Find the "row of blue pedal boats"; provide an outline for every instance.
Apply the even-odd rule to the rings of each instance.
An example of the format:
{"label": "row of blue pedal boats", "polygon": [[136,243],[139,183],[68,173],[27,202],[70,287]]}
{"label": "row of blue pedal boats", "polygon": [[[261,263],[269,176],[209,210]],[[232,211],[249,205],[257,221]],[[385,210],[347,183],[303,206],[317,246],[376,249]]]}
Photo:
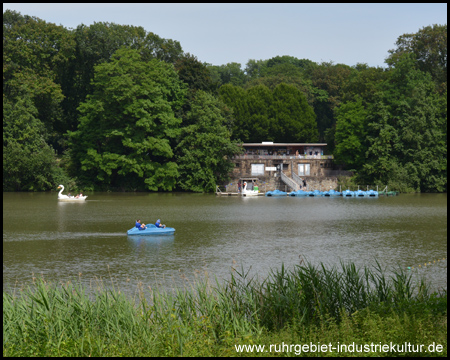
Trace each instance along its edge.
{"label": "row of blue pedal boats", "polygon": [[359,197],[364,198],[362,197],[374,198],[379,196],[379,192],[374,190],[366,190],[368,191],[359,190],[355,191],[347,190],[341,192],[333,190],[325,191],[323,192],[318,190],[310,191],[299,190],[292,192],[288,193],[283,191],[277,190],[272,191],[265,192],[265,196],[272,197],[280,196],[303,197]]}

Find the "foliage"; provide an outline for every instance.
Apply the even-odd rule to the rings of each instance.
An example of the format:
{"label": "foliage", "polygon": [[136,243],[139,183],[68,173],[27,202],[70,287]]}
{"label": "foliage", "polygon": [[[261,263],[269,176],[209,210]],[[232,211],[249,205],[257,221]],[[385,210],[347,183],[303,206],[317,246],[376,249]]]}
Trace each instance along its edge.
{"label": "foliage", "polygon": [[326,94],[321,96],[320,101],[315,101],[314,106],[314,111],[317,117],[317,123],[320,139],[324,140],[325,131],[330,128],[335,124],[334,111],[341,104],[343,96],[344,96],[343,91],[348,80],[347,80],[355,70],[349,66],[341,64],[334,65],[332,62],[324,62],[311,70],[312,85]]}
{"label": "foliage", "polygon": [[396,42],[397,48],[389,50],[390,56],[386,59],[386,63],[395,68],[405,53],[413,56],[419,70],[430,74],[436,83],[439,90],[444,91],[447,87],[447,24],[443,25],[434,24],[434,25],[424,27],[414,34],[404,34],[399,37]]}
{"label": "foliage", "polygon": [[52,189],[54,182],[65,178],[57,164],[54,150],[45,142],[44,135],[44,125],[36,117],[38,112],[31,99],[27,94],[23,94],[12,101],[3,98],[3,191],[43,191]]}
{"label": "foliage", "polygon": [[4,78],[3,87],[3,94],[13,101],[18,93],[26,91],[37,111],[36,117],[41,121],[45,128],[45,141],[55,148],[61,148],[61,125],[63,121],[63,114],[61,104],[64,97],[60,85],[62,73],[74,55],[74,43],[69,31],[61,26],[57,26],[34,17],[23,16],[13,11],[7,10],[3,15],[3,74]]}
{"label": "foliage", "polygon": [[366,147],[364,141],[366,137],[367,127],[367,111],[362,104],[361,98],[358,98],[356,102],[348,102],[344,104],[336,110],[336,117],[337,119],[335,137],[335,148],[334,155],[337,162],[345,163],[349,169],[358,169],[362,167],[365,161],[365,155]]}
{"label": "foliage", "polygon": [[308,104],[306,98],[301,91],[294,87],[284,84],[280,84],[273,90],[273,105],[271,115],[276,122],[275,136],[277,142],[303,142],[305,143],[318,141],[318,135],[316,117],[312,107]]}
{"label": "foliage", "polygon": [[184,190],[200,192],[215,191],[215,185],[228,180],[229,173],[233,169],[234,165],[230,160],[233,155],[238,154],[241,150],[237,143],[230,140],[231,135],[226,126],[226,120],[222,114],[221,107],[216,98],[209,94],[200,90],[196,93],[196,97],[192,104],[192,110],[187,113],[185,121],[187,125],[182,128],[176,151],[177,155],[177,162],[180,176],[179,179],[179,186]]}
{"label": "foliage", "polygon": [[[434,24],[400,36],[386,59],[387,68],[373,67],[361,63],[351,66],[329,62],[319,63],[286,55],[258,60],[250,59],[243,70],[238,62],[217,66],[200,62],[195,55],[184,53],[178,41],[163,38],[141,27],[101,22],[69,29],[6,9],[3,15],[3,68],[4,130],[8,131],[8,145],[4,149],[4,172],[14,184],[4,183],[4,189],[45,189],[55,187],[57,178],[66,181],[79,181],[85,189],[132,190],[175,190],[178,174],[173,149],[179,145],[181,128],[199,124],[192,114],[198,91],[204,91],[222,100],[215,105],[220,109],[223,124],[233,140],[248,142],[272,141],[279,142],[326,142],[328,151],[345,166],[354,170],[358,180],[370,183],[383,183],[402,191],[442,192],[447,190],[447,25]],[[113,69],[119,49],[134,50],[139,57],[128,62],[128,70]],[[133,75],[132,64],[136,59],[138,74],[150,71],[156,80],[151,84]],[[24,160],[24,153],[29,159],[36,157],[34,164],[42,163],[35,179],[23,169],[34,168]],[[108,67],[114,81],[100,76],[99,71]],[[30,124],[33,130],[27,133],[23,118],[34,117]],[[217,122],[216,112],[210,112],[212,118],[202,124]],[[17,122],[14,132],[4,128]],[[209,130],[214,138],[213,128],[205,125],[203,131]],[[54,156],[58,157],[58,165],[50,165]],[[21,114],[17,120],[13,118],[16,112]],[[210,175],[218,171],[209,168]],[[91,135],[89,127],[96,130]]]}
{"label": "foliage", "polygon": [[172,66],[155,59],[146,62],[142,60],[138,51],[123,48],[114,53],[110,62],[101,64],[96,67],[96,75],[93,83],[95,90],[79,108],[82,115],[77,131],[70,133],[70,139],[75,168],[74,173],[80,173],[79,179],[87,185],[92,185],[96,188],[105,188],[149,190],[172,190],[175,186],[178,173],[176,164],[173,160],[173,152],[169,140],[177,137],[181,120],[175,117],[174,113],[182,104],[185,93],[185,89]]}
{"label": "foliage", "polygon": [[407,53],[391,72],[389,80],[382,83],[378,101],[372,108],[369,116],[367,162],[363,166],[361,174],[370,183],[381,181],[388,185],[396,186],[401,191],[441,192],[446,191],[447,165],[446,116],[443,111],[442,106],[430,76],[415,68],[412,57]]}
{"label": "foliage", "polygon": [[218,87],[213,82],[211,75],[211,73],[206,64],[201,63],[196,57],[188,53],[178,59],[175,63],[175,68],[177,71],[180,79],[188,85],[189,89],[196,90],[210,91]]}
{"label": "foliage", "polygon": [[209,70],[210,68],[212,78],[219,82],[221,85],[230,84],[237,86],[243,86],[246,81],[246,77],[244,72],[241,68],[241,64],[233,62],[225,65],[216,66],[212,65],[209,65]]}
{"label": "foliage", "polygon": [[219,93],[223,101],[232,108],[235,119],[233,138],[239,138],[245,142],[258,142],[270,140],[277,142],[312,142],[317,141],[317,127],[314,112],[307,102],[305,96],[295,86],[282,84],[276,86],[272,91],[264,85],[253,86],[246,90],[230,85],[221,86]]}
{"label": "foliage", "polygon": [[[140,283],[134,297],[130,299],[113,285],[109,288],[100,283],[89,296],[87,288],[70,282],[60,285],[48,283],[43,279],[36,279],[33,285],[16,293],[3,292],[3,356],[217,356],[256,355],[250,352],[238,353],[235,345],[297,343],[344,344],[396,343],[431,344],[431,340],[443,346],[443,352],[432,355],[446,356],[447,332],[447,291],[430,294],[426,284],[420,280],[415,285],[413,274],[398,271],[388,276],[379,264],[358,268],[352,263],[341,265],[340,269],[308,264],[298,266],[290,270],[283,268],[274,271],[263,281],[249,277],[247,272],[233,269],[229,282],[212,284],[208,279],[196,280],[186,288],[169,292],[150,287],[146,292]],[[396,353],[373,351],[357,354],[367,356],[390,356]],[[348,352],[336,353],[328,351],[328,355],[349,356]],[[406,356],[414,353],[410,350],[404,350]],[[317,356],[317,352],[311,352],[304,355]]]}

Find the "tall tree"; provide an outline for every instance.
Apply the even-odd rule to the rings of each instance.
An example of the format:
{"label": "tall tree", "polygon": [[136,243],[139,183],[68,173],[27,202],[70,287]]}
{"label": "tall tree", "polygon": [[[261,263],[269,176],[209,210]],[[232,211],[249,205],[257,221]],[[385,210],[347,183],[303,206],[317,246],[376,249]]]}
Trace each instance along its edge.
{"label": "tall tree", "polygon": [[311,70],[311,76],[314,87],[326,92],[326,94],[322,94],[318,100],[314,102],[314,111],[317,117],[317,121],[320,141],[323,141],[325,136],[325,131],[335,125],[336,121],[334,115],[334,109],[341,104],[343,95],[344,86],[354,69],[349,66],[341,64],[334,64],[331,62],[324,62]]}
{"label": "tall tree", "polygon": [[36,116],[45,125],[44,137],[52,146],[61,150],[61,145],[63,141],[62,134],[65,130],[62,103],[64,97],[61,87],[62,75],[74,55],[74,42],[70,32],[61,26],[46,22],[36,17],[24,16],[7,9],[3,15],[3,94],[11,99],[16,98],[17,94],[27,92],[38,112]]}
{"label": "tall tree", "polygon": [[209,64],[209,68],[211,72],[211,76],[216,80],[222,85],[229,84],[236,86],[243,86],[247,80],[245,73],[241,68],[241,64],[233,62],[225,65],[215,66]]}
{"label": "tall tree", "polygon": [[244,129],[248,135],[247,142],[257,142],[265,140],[270,141],[274,141],[276,138],[276,133],[277,125],[276,121],[272,115],[273,97],[272,91],[264,85],[258,85],[260,86],[255,86],[247,90],[245,98],[247,105],[245,108],[247,112],[243,117],[241,117],[240,127]]}
{"label": "tall tree", "polygon": [[[188,91],[185,102],[181,110],[182,115],[179,116],[185,120],[189,119],[183,115],[190,111],[192,102],[196,95],[196,92],[200,90],[215,93],[219,85],[213,81],[210,70],[208,69],[206,64],[202,63],[194,56],[188,53],[176,60],[174,65],[179,77],[188,87]],[[188,124],[183,124],[184,126]]]}
{"label": "tall tree", "polygon": [[215,191],[216,184],[222,183],[229,179],[229,175],[234,165],[231,161],[231,157],[236,154],[240,153],[241,149],[236,142],[231,141],[231,134],[226,125],[226,118],[222,113],[222,106],[216,98],[210,94],[200,90],[196,94],[191,110],[187,114],[187,119],[186,123],[189,125],[182,128],[179,142],[176,149],[177,157],[177,162],[180,176],[178,182],[180,187],[185,190],[199,192]]}
{"label": "tall tree", "polygon": [[95,90],[79,108],[82,115],[77,131],[70,133],[74,174],[80,173],[80,181],[92,188],[99,189],[109,188],[125,190],[129,189],[142,190],[172,190],[175,186],[178,175],[177,166],[173,159],[173,151],[169,140],[178,137],[181,120],[174,115],[183,103],[186,90],[183,84],[179,79],[172,65],[157,60],[143,61],[138,51],[124,48],[114,53],[110,62],[96,66],[93,84]]}
{"label": "tall tree", "polygon": [[219,92],[224,102],[232,108],[235,120],[233,138],[239,138],[245,142],[259,142],[269,140],[281,142],[313,142],[318,140],[317,125],[314,112],[303,93],[294,86],[281,83],[272,90],[263,85],[252,87],[246,91],[240,88],[229,85],[222,86]]}
{"label": "tall tree", "polygon": [[248,112],[247,106],[248,106],[246,98],[246,91],[240,87],[231,85],[232,84],[227,84],[220,87],[219,92],[219,97],[226,106],[231,110],[233,119],[232,138],[235,140],[239,139],[244,142],[248,142],[250,136],[250,132],[248,128],[243,121],[244,121],[245,117]]}
{"label": "tall tree", "polygon": [[272,115],[276,124],[275,137],[277,142],[315,142],[319,140],[316,116],[312,108],[308,103],[303,93],[294,86],[284,84],[280,84],[273,90],[273,98]]}
{"label": "tall tree", "polygon": [[65,72],[65,80],[62,84],[63,92],[67,97],[63,104],[67,120],[67,129],[73,131],[77,125],[79,114],[77,110],[79,104],[85,100],[87,95],[93,92],[92,80],[94,76],[94,69],[96,65],[109,61],[115,52],[122,47],[139,50],[143,61],[147,61],[151,59],[157,59],[174,64],[182,55],[182,50],[179,42],[168,39],[164,39],[153,33],[147,32],[141,27],[104,22],[96,22],[89,26],[81,24],[73,31],[73,37],[76,44],[76,56],[70,63]]}
{"label": "tall tree", "polygon": [[195,91],[199,90],[208,91],[214,90],[218,86],[213,83],[212,77],[207,65],[199,61],[196,56],[187,53],[182,56],[176,61],[174,65],[176,69],[181,80],[186,83],[191,90]]}
{"label": "tall tree", "polygon": [[63,175],[56,162],[55,152],[52,147],[47,144],[44,137],[45,131],[45,125],[35,116],[39,113],[33,103],[33,101],[27,93],[24,93],[19,96],[11,100],[3,97],[3,191],[44,191],[54,188],[54,183],[63,179]]}
{"label": "tall tree", "polygon": [[439,192],[447,190],[447,169],[446,112],[443,108],[443,103],[436,92],[436,86],[429,75],[417,69],[413,54],[404,54],[390,73],[390,78],[380,86],[379,99],[369,113],[367,162],[364,164],[361,175],[373,183],[378,181],[404,191]]}
{"label": "tall tree", "polygon": [[336,111],[336,122],[335,145],[334,155],[337,162],[345,163],[348,168],[353,169],[360,169],[363,165],[365,161],[365,155],[367,148],[365,143],[367,134],[367,111],[363,106],[361,98],[357,98],[355,102],[348,102],[340,106]]}
{"label": "tall tree", "polygon": [[423,27],[417,33],[409,34],[404,34],[398,37],[396,44],[398,48],[389,50],[390,56],[386,59],[386,63],[391,66],[395,66],[404,54],[408,53],[413,55],[419,69],[430,74],[441,92],[446,90],[447,82],[447,24],[443,25],[433,24],[435,25]]}

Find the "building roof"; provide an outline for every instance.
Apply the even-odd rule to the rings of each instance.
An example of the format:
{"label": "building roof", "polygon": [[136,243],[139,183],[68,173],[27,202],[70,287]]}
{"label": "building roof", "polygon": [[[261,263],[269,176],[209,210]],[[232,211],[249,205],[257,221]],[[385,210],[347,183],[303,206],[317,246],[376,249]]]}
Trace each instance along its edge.
{"label": "building roof", "polygon": [[246,146],[257,147],[257,146],[262,147],[271,147],[290,146],[325,146],[328,144],[326,143],[279,143],[267,142],[264,142],[260,143],[243,143],[242,146]]}

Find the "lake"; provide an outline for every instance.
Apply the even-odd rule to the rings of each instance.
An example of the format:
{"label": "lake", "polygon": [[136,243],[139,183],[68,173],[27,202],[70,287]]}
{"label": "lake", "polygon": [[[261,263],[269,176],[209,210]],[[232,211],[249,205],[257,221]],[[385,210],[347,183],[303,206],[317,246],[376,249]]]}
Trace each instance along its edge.
{"label": "lake", "polygon": [[[434,289],[447,288],[447,194],[402,194],[398,196],[374,198],[218,197],[213,194],[171,193],[96,193],[90,193],[85,203],[58,202],[56,193],[3,193],[3,290],[9,290],[32,283],[33,275],[54,282],[80,281],[91,288],[102,280],[108,287],[112,278],[121,291],[133,293],[140,281],[144,286],[160,286],[167,288],[184,285],[204,276],[221,281],[229,277],[232,267],[241,268],[263,279],[271,268],[280,268],[282,264],[289,268],[306,260],[314,264],[338,265],[340,261],[353,262],[358,265],[374,264],[376,258],[383,267],[391,269],[412,267],[429,280]],[[157,219],[176,230],[175,235],[151,237],[145,236],[127,236],[126,231],[132,227],[139,217],[143,223],[154,223]]]}

